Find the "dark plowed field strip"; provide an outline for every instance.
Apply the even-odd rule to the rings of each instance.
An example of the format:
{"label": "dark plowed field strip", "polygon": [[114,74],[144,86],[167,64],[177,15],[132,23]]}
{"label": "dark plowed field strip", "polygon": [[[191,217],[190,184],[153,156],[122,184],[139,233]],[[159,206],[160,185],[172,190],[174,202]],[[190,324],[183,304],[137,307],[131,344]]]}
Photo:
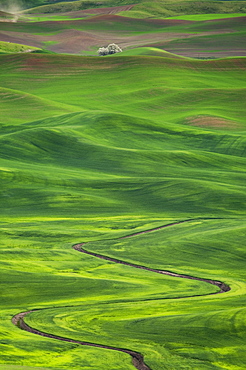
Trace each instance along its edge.
{"label": "dark plowed field strip", "polygon": [[[144,357],[141,353],[133,351],[129,349],[88,342],[76,340],[69,338],[59,336],[44,332],[31,327],[25,323],[24,319],[26,315],[36,310],[32,310],[30,311],[24,312],[16,314],[12,319],[12,323],[17,326],[21,329],[31,333],[45,337],[82,345],[95,347],[107,349],[117,351],[123,352],[129,354],[132,358],[132,362],[136,369],[141,370],[152,370],[144,362]],[[83,247],[88,243],[80,243],[73,246],[73,249],[86,254],[102,259],[136,268],[170,276],[201,281],[217,286],[220,290],[214,293],[208,294],[211,295],[228,292],[231,288],[223,282],[209,279],[206,279],[188,275],[180,274],[175,273],[170,271],[164,270],[155,269],[140,265],[135,264],[120,260],[93,252],[88,251]],[[187,220],[164,225],[159,227],[128,235],[118,239],[130,238],[142,234],[153,232],[161,229],[178,225],[185,222],[190,222]],[[189,297],[194,297],[198,295],[193,295]],[[40,309],[39,311],[44,309]]]}

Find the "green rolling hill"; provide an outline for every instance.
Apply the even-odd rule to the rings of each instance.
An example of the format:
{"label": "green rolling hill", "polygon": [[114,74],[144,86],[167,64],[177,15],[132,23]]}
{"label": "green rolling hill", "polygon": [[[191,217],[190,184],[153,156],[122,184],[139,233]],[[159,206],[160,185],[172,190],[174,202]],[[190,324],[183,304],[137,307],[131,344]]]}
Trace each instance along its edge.
{"label": "green rolling hill", "polygon": [[[245,366],[245,172],[246,158],[245,85],[246,59],[237,51],[244,33],[244,17],[198,16],[190,20],[140,20],[130,24],[130,17],[103,14],[79,20],[69,19],[63,22],[52,20],[1,23],[1,38],[10,37],[14,44],[3,41],[0,58],[0,167],[1,299],[0,370],[99,370],[135,370],[134,362],[127,353],[39,336],[14,326],[11,320],[17,313],[31,311],[24,319],[32,328],[58,336],[141,353],[150,370],[243,370]],[[113,36],[136,37],[120,54],[103,57],[23,51],[21,39],[28,39],[27,44],[43,48],[44,43],[55,42],[52,37],[66,31],[92,32],[98,40],[110,30],[110,21]],[[199,278],[205,281],[166,275],[80,253],[71,247],[78,243],[85,243],[85,250],[131,264]],[[204,60],[184,57],[198,48],[205,56],[218,50],[223,36],[227,41],[220,46],[227,57]],[[231,289],[221,294],[217,285],[207,284],[207,280],[223,282]],[[240,2],[215,2],[214,9],[221,5],[231,9]],[[143,2],[126,13],[148,11]],[[106,2],[110,7],[128,5],[128,1]],[[170,32],[173,38],[163,42],[162,37]],[[163,8],[161,2],[155,2],[156,11]],[[233,48],[234,57],[229,57],[229,48]],[[224,33],[228,26],[233,32]],[[191,35],[183,40],[185,32]]]}
{"label": "green rolling hill", "polygon": [[[166,53],[164,57],[124,55],[101,58],[31,54],[0,56],[3,112],[0,142],[1,161],[2,265],[5,270],[3,312],[4,345],[8,355],[0,358],[10,369],[35,366],[56,369],[60,367],[99,368],[96,359],[101,350],[93,348],[76,349],[70,344],[53,342],[51,347],[48,339],[40,339],[11,326],[10,317],[18,311],[36,308],[56,308],[30,314],[27,319],[33,326],[55,334],[129,348],[144,353],[147,364],[153,369],[192,368],[203,369],[242,368],[243,358],[237,354],[243,350],[243,323],[241,319],[243,299],[243,225],[245,214],[245,130],[243,97],[245,92],[243,82],[245,58],[237,58],[208,61],[177,59]],[[216,289],[207,284],[163,277],[87,257],[82,257],[70,248],[74,242],[104,240],[95,244],[88,243],[88,248],[132,262],[226,282],[232,291],[223,295],[205,296]],[[133,368],[127,354],[116,354],[104,349],[106,358],[100,364],[101,368],[114,369]],[[169,223],[173,221],[194,220],[179,226],[117,243],[117,237]],[[108,318],[103,303],[111,301],[122,320],[91,326],[91,320],[99,320],[102,311]],[[176,337],[176,328],[190,326],[196,333],[197,319],[204,330],[189,338],[183,332],[182,339]],[[234,310],[238,310],[238,322],[231,337],[229,325],[220,330],[219,318],[231,322]],[[183,312],[175,320],[165,297],[173,300],[175,312]],[[206,345],[209,330],[213,331],[217,344]],[[155,325],[170,328],[154,338]],[[187,297],[198,294],[204,296],[196,299],[186,298],[176,301],[174,297]],[[214,311],[220,312],[216,322],[212,319]],[[76,323],[63,326],[63,320]],[[15,336],[14,345],[8,333]],[[41,353],[42,359],[34,360]],[[147,316],[142,318],[141,309]]]}

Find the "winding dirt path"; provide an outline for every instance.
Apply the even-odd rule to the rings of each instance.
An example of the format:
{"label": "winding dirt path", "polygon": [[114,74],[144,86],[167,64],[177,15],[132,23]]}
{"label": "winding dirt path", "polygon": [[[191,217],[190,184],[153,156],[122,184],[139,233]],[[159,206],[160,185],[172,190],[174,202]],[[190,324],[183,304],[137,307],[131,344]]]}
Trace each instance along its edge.
{"label": "winding dirt path", "polygon": [[[34,328],[26,324],[24,320],[25,316],[32,312],[44,310],[43,308],[38,310],[33,310],[20,313],[16,314],[12,319],[12,323],[17,326],[21,329],[34,334],[46,337],[76,344],[90,346],[122,352],[126,353],[132,357],[132,362],[136,369],[141,370],[152,370],[144,362],[144,357],[141,353],[127,349],[111,346],[76,340],[64,337],[59,336],[41,331]],[[175,273],[167,270],[162,270],[150,268],[142,265],[135,264],[110,257],[96,253],[88,251],[82,247],[88,243],[80,243],[73,246],[72,248],[77,251],[102,259],[132,267],[170,276],[175,277],[196,280],[202,281],[216,286],[220,289],[218,292],[207,294],[212,295],[216,294],[223,293],[230,291],[230,287],[223,282],[210,279],[201,278],[193,276],[182,274]],[[132,237],[143,234],[152,232],[183,223],[188,222],[193,220],[185,220],[169,224],[132,234],[120,238],[118,239],[123,239]],[[194,295],[187,297],[181,297],[184,298],[188,298],[197,296],[201,295]],[[178,299],[179,297],[175,298]]]}
{"label": "winding dirt path", "polygon": [[28,314],[35,311],[40,311],[44,309],[39,310],[33,310],[19,313],[12,318],[12,323],[17,326],[21,329],[31,333],[46,337],[76,344],[96,347],[106,349],[118,351],[123,352],[129,354],[132,358],[132,362],[136,369],[141,370],[151,370],[144,362],[143,355],[137,352],[130,350],[122,348],[112,346],[104,345],[88,342],[76,340],[68,338],[55,335],[38,330],[26,324],[23,318]]}

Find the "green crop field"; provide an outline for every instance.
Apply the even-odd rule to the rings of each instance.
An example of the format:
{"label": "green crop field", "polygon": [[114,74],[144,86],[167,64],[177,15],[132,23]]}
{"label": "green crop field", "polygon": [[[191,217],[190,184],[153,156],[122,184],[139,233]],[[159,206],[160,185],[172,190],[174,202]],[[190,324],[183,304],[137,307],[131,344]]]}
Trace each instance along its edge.
{"label": "green crop field", "polygon": [[25,45],[16,44],[7,42],[4,42],[0,41],[0,54],[13,53],[25,52],[29,52],[37,50],[41,50],[40,49],[32,47],[29,47]]}
{"label": "green crop field", "polygon": [[[245,280],[246,182],[246,146],[245,95],[246,59],[242,48],[245,31],[245,17],[233,10],[240,2],[213,2],[215,11],[187,13],[188,1],[181,2],[177,18],[164,19],[164,1],[149,3],[138,1],[137,5],[118,16],[105,10],[88,15],[61,13],[40,14],[38,8],[25,12],[20,22],[0,22],[0,121],[0,263],[1,267],[0,334],[0,370],[211,370],[244,370],[246,366],[245,346],[246,332],[245,308],[246,288]],[[96,56],[96,48],[106,43],[110,31],[114,42],[126,43],[122,53],[101,57]],[[40,6],[77,6],[78,1],[49,5],[47,0],[22,3],[27,7]],[[163,19],[133,19],[131,14],[153,13],[154,9]],[[15,315],[29,311],[23,321],[42,336],[23,330],[23,323]],[[129,5],[129,1],[104,1],[100,6],[120,7]],[[136,366],[136,354],[144,355],[144,364]],[[72,247],[82,242],[84,251]],[[231,9],[225,18],[221,15],[225,9]],[[79,47],[87,40],[89,44],[83,49]],[[175,5],[168,1],[169,11]],[[85,54],[91,51],[91,56],[71,54]]]}

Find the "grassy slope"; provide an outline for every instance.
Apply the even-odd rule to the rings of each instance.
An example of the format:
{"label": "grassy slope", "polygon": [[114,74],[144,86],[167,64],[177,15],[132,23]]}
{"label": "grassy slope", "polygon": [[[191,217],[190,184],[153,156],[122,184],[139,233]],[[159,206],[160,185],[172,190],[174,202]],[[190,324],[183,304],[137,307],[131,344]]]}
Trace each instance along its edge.
{"label": "grassy slope", "polygon": [[[222,296],[188,299],[183,299],[179,301],[151,300],[143,302],[116,303],[105,306],[99,304],[96,308],[86,304],[79,308],[48,310],[44,318],[40,312],[33,313],[27,319],[30,324],[38,326],[42,330],[78,339],[82,336],[87,340],[108,343],[112,345],[116,344],[122,347],[127,346],[146,353],[146,360],[153,369],[184,368],[188,366],[198,369],[243,368],[246,360],[244,355],[245,345],[245,313],[244,300],[241,296],[245,289],[244,270],[245,251],[241,244],[242,238],[246,228],[242,226],[241,220],[200,220],[150,234],[134,237],[134,240],[127,239],[116,241],[109,241],[89,243],[85,248],[121,259],[149,266],[151,254],[151,267],[173,269],[173,265],[178,271],[206,277],[223,278],[232,288],[233,292],[228,294],[227,298]],[[173,362],[169,363],[170,359],[162,349],[163,358],[157,360],[155,350],[163,343],[170,351],[173,356]],[[179,355],[190,358],[186,363],[178,359]],[[201,258],[201,250],[208,258]],[[113,335],[117,331],[117,340]],[[209,339],[213,334],[213,342]],[[96,315],[97,320],[93,320]]]}
{"label": "grassy slope", "polygon": [[[14,327],[9,320],[16,312],[33,308],[61,307],[57,309],[33,312],[27,319],[33,326],[75,338],[127,347],[143,352],[151,369],[243,369],[244,326],[242,305],[244,300],[243,223],[245,212],[245,137],[244,87],[245,58],[237,58],[204,62],[151,56],[118,56],[103,58],[86,58],[56,55],[19,54],[0,57],[1,83],[5,99],[0,141],[1,161],[1,267],[3,273],[2,328],[2,363],[8,369],[29,369],[36,366],[47,369],[98,369],[98,357],[101,369],[134,369],[127,355],[92,348],[83,348],[33,336]],[[106,241],[88,245],[91,249],[143,264],[227,281],[233,290],[225,295],[169,301],[159,299],[213,292],[215,288],[202,283],[164,277],[80,255],[71,249],[72,243],[102,239]],[[105,240],[171,222],[195,217],[202,220],[119,242]],[[195,122],[204,116],[207,127],[189,126]],[[221,218],[203,222],[203,218]],[[207,343],[212,334],[214,340]]]}
{"label": "grassy slope", "polygon": [[124,5],[133,3],[136,4],[130,12],[134,18],[136,16],[141,18],[154,17],[162,17],[185,14],[216,13],[241,13],[245,12],[245,1],[212,1],[208,0],[196,1],[179,0],[177,3],[170,0],[160,0],[152,2],[144,0],[137,0],[133,2],[130,0],[104,0],[99,2],[95,1],[88,1],[81,0],[77,1],[63,2],[41,6],[37,0],[36,4],[30,3],[29,7],[37,5],[32,9],[28,9],[28,12],[39,13],[50,13],[74,11],[83,9]]}
{"label": "grassy slope", "polygon": [[[100,2],[92,0],[86,1],[88,0],[56,1],[45,1],[41,1],[35,0],[28,4],[27,0],[26,5],[27,10],[24,12],[35,13],[54,13],[74,11],[94,8],[111,7],[120,6],[125,5],[132,4],[132,0],[101,0]],[[135,0],[135,4],[143,2],[141,0]],[[43,4],[40,3],[43,2]]]}
{"label": "grassy slope", "polygon": [[178,16],[168,17],[168,19],[174,19],[178,20],[178,19],[182,20],[197,21],[201,21],[217,19],[225,19],[233,18],[241,16],[244,14],[236,13],[225,14],[221,13],[217,14],[217,13],[215,14],[196,14],[184,15]]}
{"label": "grassy slope", "polygon": [[[178,55],[169,53],[163,50],[157,49],[159,48],[147,47],[140,47],[138,48],[131,49],[129,50],[125,50],[121,52],[124,53],[120,55],[123,56],[128,56],[145,55],[159,57],[173,58],[178,59],[183,57]],[[117,56],[117,54],[116,54],[113,56]]]}
{"label": "grassy slope", "polygon": [[3,54],[9,53],[28,52],[36,50],[40,50],[40,49],[32,47],[30,47],[26,45],[22,45],[13,43],[5,42],[0,41],[0,53]]}
{"label": "grassy slope", "polygon": [[128,12],[122,12],[119,14],[138,18],[162,18],[182,15],[193,14],[205,14],[222,13],[226,14],[233,13],[246,13],[246,6],[245,1],[206,1],[189,1],[183,0],[176,2],[169,0],[161,0],[159,1],[144,1],[138,4],[132,9]]}

